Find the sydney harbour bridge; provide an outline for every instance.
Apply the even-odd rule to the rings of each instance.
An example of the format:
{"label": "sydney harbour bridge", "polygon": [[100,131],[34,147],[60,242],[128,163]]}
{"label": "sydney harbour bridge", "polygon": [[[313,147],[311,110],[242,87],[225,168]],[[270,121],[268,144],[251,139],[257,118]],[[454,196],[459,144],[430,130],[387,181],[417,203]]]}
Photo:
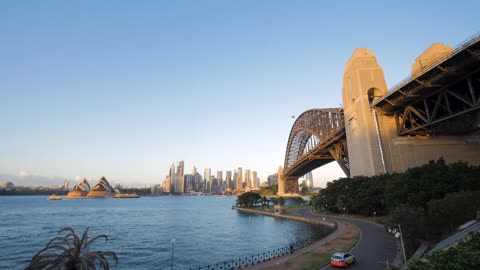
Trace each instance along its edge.
{"label": "sydney harbour bridge", "polygon": [[298,194],[298,179],[314,169],[333,161],[337,162],[347,177],[363,175],[368,176],[394,172],[401,172],[411,167],[422,165],[433,159],[443,158],[448,162],[465,161],[476,165],[480,165],[480,62],[480,35],[477,34],[454,48],[441,43],[435,43],[414,60],[410,76],[388,90],[383,72],[372,51],[364,48],[356,49],[346,65],[344,73],[342,95],[344,108],[312,109],[306,111],[299,116],[292,126],[287,145],[284,166],[279,168],[279,195]]}

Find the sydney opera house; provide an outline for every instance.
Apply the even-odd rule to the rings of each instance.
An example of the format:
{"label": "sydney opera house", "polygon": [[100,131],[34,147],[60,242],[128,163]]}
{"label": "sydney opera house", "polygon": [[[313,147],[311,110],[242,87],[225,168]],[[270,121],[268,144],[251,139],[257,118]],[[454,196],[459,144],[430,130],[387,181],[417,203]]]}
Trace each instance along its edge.
{"label": "sydney opera house", "polygon": [[80,184],[75,185],[72,190],[64,197],[67,198],[72,199],[95,198],[110,198],[115,192],[105,177],[102,177],[92,189],[85,178]]}

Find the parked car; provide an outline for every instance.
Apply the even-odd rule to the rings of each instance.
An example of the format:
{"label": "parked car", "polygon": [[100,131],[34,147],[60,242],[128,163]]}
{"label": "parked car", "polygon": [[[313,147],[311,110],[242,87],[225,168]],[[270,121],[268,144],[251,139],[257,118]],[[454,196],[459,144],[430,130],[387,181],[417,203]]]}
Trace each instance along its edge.
{"label": "parked car", "polygon": [[348,267],[352,264],[355,263],[355,256],[349,253],[341,253],[339,252],[332,255],[331,258],[330,264],[333,266],[339,267],[343,267],[347,268]]}

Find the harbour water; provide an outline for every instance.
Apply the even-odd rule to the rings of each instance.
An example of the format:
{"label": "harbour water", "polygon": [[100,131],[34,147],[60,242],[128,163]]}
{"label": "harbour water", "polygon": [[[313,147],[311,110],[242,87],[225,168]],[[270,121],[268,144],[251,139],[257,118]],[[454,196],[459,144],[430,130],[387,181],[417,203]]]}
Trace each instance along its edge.
{"label": "harbour water", "polygon": [[[58,235],[57,231],[66,226],[72,226],[80,235],[88,225],[91,237],[101,234],[108,234],[109,242],[98,241],[94,249],[115,251],[119,257],[118,269],[170,269],[173,248],[174,269],[187,269],[252,255],[281,247],[320,234],[323,229],[307,224],[265,216],[244,214],[231,209],[236,200],[235,196],[190,196],[144,197],[137,199],[91,199],[48,201],[48,196],[1,196],[0,201],[0,269],[24,269],[33,255],[44,247],[49,240]],[[176,239],[172,247],[171,239]]]}

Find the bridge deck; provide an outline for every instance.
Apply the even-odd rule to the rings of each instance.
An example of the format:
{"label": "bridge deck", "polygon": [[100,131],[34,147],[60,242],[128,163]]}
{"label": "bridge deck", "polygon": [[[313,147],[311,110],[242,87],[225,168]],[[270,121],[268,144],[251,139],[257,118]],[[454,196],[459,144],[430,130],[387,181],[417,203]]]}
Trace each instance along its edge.
{"label": "bridge deck", "polygon": [[458,46],[452,53],[446,57],[440,58],[431,65],[425,68],[423,72],[418,73],[411,76],[402,81],[391,89],[388,94],[382,97],[372,105],[378,108],[387,114],[391,114],[403,110],[405,106],[420,99],[439,88],[447,87],[451,84],[465,77],[470,73],[475,72],[479,70],[480,56],[480,34],[477,34]]}

